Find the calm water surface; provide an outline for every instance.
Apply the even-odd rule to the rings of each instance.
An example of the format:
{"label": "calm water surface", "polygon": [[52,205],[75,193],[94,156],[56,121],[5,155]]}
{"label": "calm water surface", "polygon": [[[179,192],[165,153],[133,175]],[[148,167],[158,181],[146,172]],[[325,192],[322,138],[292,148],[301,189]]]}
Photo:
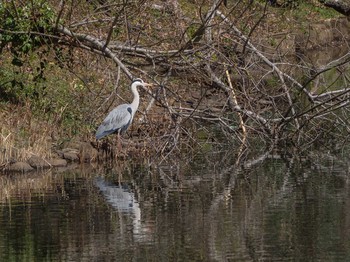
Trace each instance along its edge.
{"label": "calm water surface", "polygon": [[188,162],[172,163],[151,169],[142,164],[126,163],[122,166],[106,169],[86,167],[64,172],[56,172],[11,176],[0,175],[1,188],[0,197],[0,261],[350,261],[350,190],[349,179],[350,159],[323,154],[316,154],[304,159],[286,159],[268,154],[245,160],[244,165],[234,165],[230,151],[195,157]]}

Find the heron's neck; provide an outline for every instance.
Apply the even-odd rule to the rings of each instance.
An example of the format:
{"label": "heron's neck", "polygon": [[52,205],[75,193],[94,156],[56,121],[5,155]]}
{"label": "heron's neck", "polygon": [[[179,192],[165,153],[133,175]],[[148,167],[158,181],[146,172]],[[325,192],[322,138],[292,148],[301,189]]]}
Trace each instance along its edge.
{"label": "heron's neck", "polygon": [[140,100],[140,97],[136,86],[132,85],[131,90],[134,96],[133,100],[131,104],[132,110],[133,108],[132,115],[133,113],[133,116],[138,108]]}

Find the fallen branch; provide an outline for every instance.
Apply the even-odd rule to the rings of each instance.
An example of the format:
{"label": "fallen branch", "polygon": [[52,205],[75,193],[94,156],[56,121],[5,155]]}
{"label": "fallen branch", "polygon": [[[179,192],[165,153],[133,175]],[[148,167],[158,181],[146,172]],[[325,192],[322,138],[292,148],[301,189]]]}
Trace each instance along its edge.
{"label": "fallen branch", "polygon": [[[294,115],[296,114],[296,110],[294,108],[294,104],[289,92],[289,88],[287,86],[284,77],[287,75],[281,71],[277,66],[266,57],[250,42],[248,38],[241,33],[239,29],[235,27],[221,11],[217,10],[216,9],[216,14],[220,16],[230,27],[242,41],[244,41],[245,45],[249,46],[250,49],[263,61],[273,69],[273,70],[278,76],[281,82],[287,98],[292,114]],[[305,89],[301,84],[297,85],[300,87],[302,91],[307,94],[310,99],[312,99],[310,92]],[[298,119],[294,119],[295,121],[298,128],[299,126]],[[294,80],[293,82],[299,83],[298,82],[291,77],[287,77]]]}
{"label": "fallen branch", "polygon": [[57,28],[58,32],[73,38],[88,45],[89,47],[94,48],[101,52],[112,59],[128,77],[132,81],[133,77],[131,73],[127,68],[113,52],[107,47],[106,47],[104,42],[100,41],[94,37],[89,35],[84,34],[74,33],[70,30],[62,25],[58,25]]}

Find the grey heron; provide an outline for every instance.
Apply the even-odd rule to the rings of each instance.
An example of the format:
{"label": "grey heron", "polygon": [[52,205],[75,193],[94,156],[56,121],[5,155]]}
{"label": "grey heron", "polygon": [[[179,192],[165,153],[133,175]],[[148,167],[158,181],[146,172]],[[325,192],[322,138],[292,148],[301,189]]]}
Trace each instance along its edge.
{"label": "grey heron", "polygon": [[121,134],[125,133],[128,128],[132,122],[134,116],[139,106],[140,98],[137,88],[141,86],[146,87],[151,85],[143,82],[143,80],[137,78],[132,81],[131,90],[134,96],[132,103],[128,104],[122,104],[113,109],[107,116],[102,123],[98,128],[95,136],[97,140],[114,133],[117,133],[119,139]]}

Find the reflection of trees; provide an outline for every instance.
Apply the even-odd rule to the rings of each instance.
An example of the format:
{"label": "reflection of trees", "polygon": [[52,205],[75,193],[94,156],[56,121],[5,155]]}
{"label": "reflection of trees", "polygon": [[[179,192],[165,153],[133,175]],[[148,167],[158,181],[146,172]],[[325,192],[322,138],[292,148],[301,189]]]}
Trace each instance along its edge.
{"label": "reflection of trees", "polygon": [[[122,247],[129,246],[134,241],[128,233],[129,228],[123,228],[127,237],[122,240],[114,233],[115,227],[123,225],[124,221],[120,221],[117,215],[109,209],[93,184],[90,170],[73,173],[49,175],[48,173],[42,174],[31,174],[13,177],[1,177],[2,184],[2,190],[11,189],[11,195],[0,204],[1,225],[0,230],[0,260],[9,261],[29,261],[28,259],[35,261],[40,261],[45,258],[51,261],[81,261],[110,260],[109,250],[114,250],[114,244],[119,243]],[[126,257],[131,254],[122,254]]]}
{"label": "reflection of trees", "polygon": [[[63,174],[52,176],[45,182],[49,186],[45,189],[44,182],[35,184],[43,186],[31,190],[29,198],[12,198],[11,205],[0,205],[0,215],[10,220],[0,219],[0,252],[10,257],[21,258],[25,255],[32,257],[46,256],[51,259],[81,261],[102,260],[107,261],[139,259],[147,259],[187,261],[191,260],[210,261],[241,260],[245,261],[278,260],[285,258],[306,261],[327,256],[331,259],[337,255],[348,258],[349,252],[346,246],[349,241],[349,164],[347,159],[338,158],[328,153],[310,153],[308,157],[300,159],[270,151],[262,155],[242,157],[239,165],[230,150],[196,155],[189,159],[148,169],[143,164],[130,163],[117,171],[108,171],[96,181],[95,172]],[[115,185],[129,185],[126,189]],[[36,179],[33,174],[25,178]],[[16,185],[23,185],[17,180]]]}
{"label": "reflection of trees", "polygon": [[[286,258],[291,258],[308,261],[317,258],[323,258],[329,255],[329,250],[335,250],[333,255],[343,254],[345,257],[349,257],[348,251],[342,247],[343,240],[339,240],[339,236],[343,235],[341,217],[348,217],[347,212],[344,212],[344,200],[348,191],[346,164],[344,170],[341,166],[345,163],[338,159],[336,168],[331,166],[326,162],[330,155],[318,155],[301,161],[295,158],[281,159],[280,155],[264,154],[259,161],[247,161],[245,165],[232,167],[226,171],[230,173],[230,179],[225,190],[215,198],[212,202],[208,216],[210,221],[215,221],[211,226],[208,239],[211,257],[219,262],[229,258],[251,261],[270,260],[282,260]],[[222,215],[222,205],[227,205],[227,212]],[[341,195],[333,193],[337,188],[341,188]],[[226,222],[226,226],[221,225]]]}

